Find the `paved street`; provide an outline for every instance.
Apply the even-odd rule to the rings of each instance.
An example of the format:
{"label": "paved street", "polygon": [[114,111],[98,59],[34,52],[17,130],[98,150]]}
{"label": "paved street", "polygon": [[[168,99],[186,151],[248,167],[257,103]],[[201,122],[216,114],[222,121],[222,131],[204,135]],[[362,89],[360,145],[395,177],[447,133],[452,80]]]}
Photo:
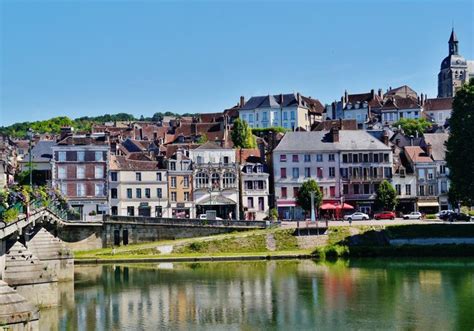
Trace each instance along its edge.
{"label": "paved street", "polygon": [[[387,225],[396,225],[419,224],[474,224],[474,222],[456,222],[452,223],[448,222],[444,222],[440,220],[405,220],[401,218],[397,218],[394,220],[379,220],[357,221],[353,221],[352,224],[354,226],[364,225],[364,226]],[[297,228],[297,222],[295,221],[282,221],[282,228]],[[350,222],[346,221],[329,221],[328,224],[330,226],[348,226]],[[319,226],[323,227],[327,226],[325,221],[319,221]],[[300,222],[300,227],[306,227],[305,222]],[[308,227],[315,227],[315,225],[309,222]]]}

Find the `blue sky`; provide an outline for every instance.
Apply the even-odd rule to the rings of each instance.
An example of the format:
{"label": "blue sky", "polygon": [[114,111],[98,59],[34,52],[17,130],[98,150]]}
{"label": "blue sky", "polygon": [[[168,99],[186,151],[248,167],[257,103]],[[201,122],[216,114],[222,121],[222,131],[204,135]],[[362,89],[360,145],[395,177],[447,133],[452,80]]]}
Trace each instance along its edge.
{"label": "blue sky", "polygon": [[351,93],[407,84],[430,97],[436,96],[438,70],[442,58],[447,55],[447,44],[453,20],[460,43],[460,53],[473,60],[474,38],[474,1],[291,1],[91,1],[22,1],[0,0],[0,90],[0,126],[20,121],[37,120],[62,115],[72,117],[122,112],[150,116],[157,111],[192,112],[217,112],[236,104],[241,94],[247,96],[297,92],[320,99],[324,104],[340,98],[346,88]]}

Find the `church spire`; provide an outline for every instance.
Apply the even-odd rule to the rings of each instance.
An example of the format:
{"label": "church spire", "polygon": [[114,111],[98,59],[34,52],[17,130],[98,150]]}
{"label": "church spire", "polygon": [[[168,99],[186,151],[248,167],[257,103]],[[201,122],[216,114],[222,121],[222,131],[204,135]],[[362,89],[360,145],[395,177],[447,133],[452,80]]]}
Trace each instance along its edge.
{"label": "church spire", "polygon": [[458,55],[458,44],[459,42],[453,28],[450,37],[448,44],[449,42],[449,55]]}

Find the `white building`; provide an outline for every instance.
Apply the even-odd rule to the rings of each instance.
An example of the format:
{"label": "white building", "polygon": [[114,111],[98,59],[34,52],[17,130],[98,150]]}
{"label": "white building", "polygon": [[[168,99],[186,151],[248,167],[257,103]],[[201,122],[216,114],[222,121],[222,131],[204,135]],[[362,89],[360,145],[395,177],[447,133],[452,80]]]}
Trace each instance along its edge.
{"label": "white building", "polygon": [[302,96],[298,93],[294,94],[286,94],[262,96],[251,97],[239,110],[239,115],[240,119],[248,123],[251,128],[258,128],[281,127],[291,130],[299,128],[309,131],[313,122],[321,120],[321,116],[324,110],[324,106],[316,99]]}
{"label": "white building", "polygon": [[391,125],[396,122],[403,118],[414,119],[418,119],[422,117],[423,108],[420,101],[415,98],[410,96],[404,97],[394,96],[387,98],[380,110],[382,123]]}
{"label": "white building", "polygon": [[134,216],[169,217],[167,189],[167,172],[157,161],[144,161],[130,160],[123,156],[111,156],[109,176],[109,198],[111,214],[122,216]]}
{"label": "white building", "polygon": [[316,180],[323,194],[323,202],[338,203],[342,198],[347,202],[353,204],[359,211],[370,212],[373,208],[375,193],[379,183],[384,179],[392,180],[392,156],[390,148],[363,130],[342,130],[334,129],[330,131],[298,132],[287,132],[273,152],[273,161],[275,193],[280,217],[284,219],[296,219],[304,217],[303,212],[296,204],[296,198],[299,189],[303,182],[310,179]]}
{"label": "white building", "polygon": [[452,111],[452,107],[453,97],[447,97],[445,98],[438,98],[428,99],[424,102],[423,107],[425,114],[429,116],[430,120],[434,122],[439,126],[444,126],[451,116]]}
{"label": "white building", "polygon": [[195,149],[190,151],[190,158],[193,163],[193,193],[196,212],[196,216],[204,214],[209,210],[215,210],[218,217],[225,219],[231,218],[234,219],[239,219],[239,170],[236,161],[235,149],[229,148],[225,148],[220,146],[213,142],[208,142]]}
{"label": "white building", "polygon": [[265,165],[257,161],[255,162],[244,162],[241,167],[241,188],[242,202],[244,213],[244,218],[247,220],[263,220],[269,216],[269,174]]}

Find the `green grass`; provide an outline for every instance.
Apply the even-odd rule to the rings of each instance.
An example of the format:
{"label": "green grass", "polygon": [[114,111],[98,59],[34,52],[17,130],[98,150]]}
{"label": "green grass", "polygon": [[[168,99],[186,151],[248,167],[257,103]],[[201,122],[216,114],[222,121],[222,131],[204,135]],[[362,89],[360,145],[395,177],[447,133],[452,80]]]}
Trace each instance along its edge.
{"label": "green grass", "polygon": [[276,250],[279,251],[292,251],[297,250],[299,249],[297,239],[293,234],[294,233],[294,229],[288,229],[284,230],[276,231],[273,234],[274,238],[276,242]]}

